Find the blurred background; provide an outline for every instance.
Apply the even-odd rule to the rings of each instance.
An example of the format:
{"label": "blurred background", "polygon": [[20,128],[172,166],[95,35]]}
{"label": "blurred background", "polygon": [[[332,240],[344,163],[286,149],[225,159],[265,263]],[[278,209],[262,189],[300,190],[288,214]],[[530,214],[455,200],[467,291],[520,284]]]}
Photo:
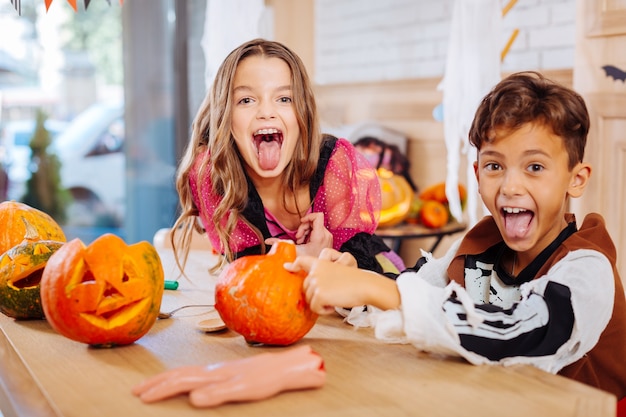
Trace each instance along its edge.
{"label": "blurred background", "polygon": [[[76,12],[67,1],[54,0],[47,11],[43,0],[19,1],[19,14],[9,0],[0,1],[0,161],[5,177],[2,198],[27,202],[53,215],[63,226],[69,237],[78,236],[88,241],[105,232],[113,232],[132,242],[151,239],[157,229],[171,226],[177,215],[177,198],[174,188],[175,167],[186,145],[192,119],[219,64],[230,50],[245,40],[261,36],[285,42],[302,57],[318,89],[320,109],[325,129],[339,134],[352,131],[355,124],[372,121],[406,137],[408,151],[422,153],[421,145],[412,142],[441,135],[441,122],[430,115],[442,99],[436,84],[444,73],[455,1],[432,2],[327,0],[174,0],[90,1],[87,8],[78,0]],[[505,44],[512,30],[521,26],[523,31],[507,60],[508,67],[568,68],[573,65],[574,0],[552,1],[517,6],[507,20],[498,47]],[[415,96],[427,97],[427,123],[433,124],[416,135],[413,127],[387,117],[399,103],[378,107],[377,113],[361,107],[369,101],[354,101],[355,89],[399,80],[425,82]],[[442,175],[415,161],[412,170],[421,186],[440,179]],[[553,40],[542,43],[536,41],[551,27]],[[419,114],[413,114],[410,123],[421,123]],[[445,146],[438,155],[445,158]]]}
{"label": "blurred background", "polygon": [[[411,176],[419,189],[456,175],[459,182],[471,185],[468,149],[449,141],[444,116],[454,99],[467,98],[468,86],[480,93],[498,80],[480,80],[480,74],[505,75],[514,71],[535,70],[578,91],[586,98],[593,120],[590,138],[602,146],[589,147],[588,156],[595,167],[592,188],[572,210],[602,212],[621,254],[626,256],[626,220],[622,208],[626,203],[623,131],[626,127],[626,82],[607,75],[602,66],[613,65],[626,70],[626,8],[623,2],[602,2],[594,0],[439,0],[164,0],[90,1],[87,10],[80,0],[76,12],[66,0],[54,0],[47,12],[43,0],[22,0],[20,15],[10,0],[0,0],[0,197],[39,204],[44,211],[55,213],[70,238],[76,236],[88,241],[108,230],[132,242],[151,239],[157,230],[173,225],[179,207],[174,186],[175,169],[188,141],[191,122],[224,55],[245,40],[260,36],[284,42],[302,58],[312,78],[324,130],[355,140],[359,134],[372,133],[400,144],[411,164]],[[430,246],[418,240],[403,246],[401,254],[407,264],[413,264],[420,248]],[[480,203],[464,211],[462,220],[472,224],[472,216],[482,216]],[[450,245],[447,237],[437,249],[439,256]],[[458,8],[474,4],[473,15]],[[490,59],[483,59],[486,45],[491,47]],[[446,91],[454,77],[456,86]]]}
{"label": "blurred background", "polygon": [[[173,48],[177,21],[174,1],[144,2],[133,12],[133,4],[124,8],[118,2],[92,1],[86,11],[81,1],[77,12],[65,1],[54,1],[47,12],[43,0],[22,1],[19,14],[8,0],[0,5],[0,159],[6,175],[3,199],[22,201],[45,211],[59,221],[69,238],[79,237],[87,243],[103,233],[112,232],[132,242],[151,239],[157,229],[171,225],[176,217],[177,197],[173,185],[177,155],[175,141],[175,60]],[[182,124],[186,129],[190,122],[186,119]],[[125,50],[132,58],[124,59]]]}

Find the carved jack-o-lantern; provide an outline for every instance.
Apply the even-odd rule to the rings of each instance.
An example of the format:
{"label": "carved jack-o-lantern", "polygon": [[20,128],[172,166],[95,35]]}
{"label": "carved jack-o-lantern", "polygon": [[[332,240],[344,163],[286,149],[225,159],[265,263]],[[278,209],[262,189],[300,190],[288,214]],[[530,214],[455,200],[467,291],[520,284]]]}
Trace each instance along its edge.
{"label": "carved jack-o-lantern", "polygon": [[50,256],[62,246],[64,242],[44,240],[32,241],[26,239],[20,244],[15,246],[0,256],[0,312],[10,317],[18,319],[43,319],[44,315],[41,304],[40,291],[40,282],[43,271]]}
{"label": "carved jack-o-lantern", "polygon": [[68,242],[50,257],[41,280],[41,301],[46,318],[54,329],[68,338],[94,346],[107,347],[132,343],[147,333],[155,322],[159,312],[164,286],[164,276],[161,261],[154,247],[146,241],[128,245],[120,238],[111,234],[104,234],[86,247],[78,238]]}
{"label": "carved jack-o-lantern", "polygon": [[382,200],[379,227],[384,227],[393,226],[405,220],[409,213],[410,208],[414,193],[411,187],[405,178],[390,171],[380,167],[377,172],[381,187],[381,196]]}
{"label": "carved jack-o-lantern", "polygon": [[56,221],[48,214],[26,204],[14,201],[5,201],[0,203],[0,255],[17,245],[21,244],[25,238],[32,241],[41,240],[45,240],[65,242],[66,238],[63,231]]}

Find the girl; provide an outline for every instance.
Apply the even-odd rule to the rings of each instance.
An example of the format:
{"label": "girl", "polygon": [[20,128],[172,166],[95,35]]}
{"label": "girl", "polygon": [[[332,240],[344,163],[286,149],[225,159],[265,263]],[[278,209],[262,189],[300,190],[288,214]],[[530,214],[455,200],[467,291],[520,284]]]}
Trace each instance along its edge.
{"label": "girl", "polygon": [[183,211],[174,226],[171,240],[182,243],[175,253],[186,258],[193,229],[199,230],[198,217],[214,248],[223,255],[222,264],[214,266],[214,272],[224,263],[245,255],[266,253],[266,246],[278,239],[290,239],[297,243],[299,254],[318,256],[323,248],[331,248],[352,254],[361,268],[382,272],[405,269],[402,260],[375,234],[381,202],[380,186],[374,170],[348,141],[321,134],[312,88],[303,64],[297,55],[280,43],[258,39],[243,44],[229,54],[219,69],[211,89],[194,120],[192,138],[178,171],[177,186]]}

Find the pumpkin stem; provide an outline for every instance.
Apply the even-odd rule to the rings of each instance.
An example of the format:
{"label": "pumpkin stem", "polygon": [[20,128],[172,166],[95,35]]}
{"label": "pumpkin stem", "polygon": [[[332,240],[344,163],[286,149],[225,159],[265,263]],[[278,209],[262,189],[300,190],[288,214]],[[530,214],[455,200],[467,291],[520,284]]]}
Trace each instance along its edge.
{"label": "pumpkin stem", "polygon": [[37,241],[41,239],[37,230],[25,217],[21,217],[21,218],[25,225],[25,231],[24,240],[29,241]]}
{"label": "pumpkin stem", "polygon": [[295,260],[296,256],[296,245],[291,241],[281,240],[273,245],[268,255],[276,255],[286,259],[284,260],[290,262]]}

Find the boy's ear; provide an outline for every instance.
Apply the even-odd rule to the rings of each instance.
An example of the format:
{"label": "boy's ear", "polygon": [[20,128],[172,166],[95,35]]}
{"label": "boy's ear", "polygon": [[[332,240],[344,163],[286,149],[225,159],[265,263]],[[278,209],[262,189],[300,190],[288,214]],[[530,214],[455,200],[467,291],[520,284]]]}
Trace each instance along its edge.
{"label": "boy's ear", "polygon": [[574,198],[580,197],[582,195],[590,177],[592,169],[590,164],[581,162],[576,165],[572,171],[572,176],[570,185],[568,189],[568,195]]}

